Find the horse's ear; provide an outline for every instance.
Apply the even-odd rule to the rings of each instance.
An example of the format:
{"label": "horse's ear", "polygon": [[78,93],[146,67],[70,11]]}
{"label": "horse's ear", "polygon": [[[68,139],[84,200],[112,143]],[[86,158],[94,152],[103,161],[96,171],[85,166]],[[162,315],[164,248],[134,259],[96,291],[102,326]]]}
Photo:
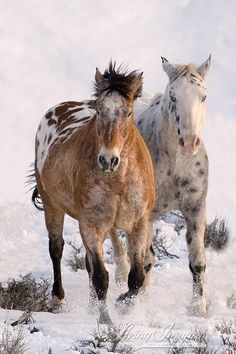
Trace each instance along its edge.
{"label": "horse's ear", "polygon": [[99,70],[100,69],[96,68],[95,79],[95,81],[98,87],[100,87],[102,85],[103,81],[103,76]]}
{"label": "horse's ear", "polygon": [[161,56],[162,61],[162,65],[163,69],[166,73],[168,76],[170,80],[177,75],[178,71],[176,67],[167,60],[166,58],[162,57]]}
{"label": "horse's ear", "polygon": [[209,55],[208,59],[197,68],[197,71],[204,79],[207,74],[209,70],[211,62],[211,55]]}
{"label": "horse's ear", "polygon": [[139,96],[141,95],[142,87],[143,76],[143,72],[139,73],[141,74],[135,76],[132,81],[131,86],[131,91],[134,99],[135,99]]}

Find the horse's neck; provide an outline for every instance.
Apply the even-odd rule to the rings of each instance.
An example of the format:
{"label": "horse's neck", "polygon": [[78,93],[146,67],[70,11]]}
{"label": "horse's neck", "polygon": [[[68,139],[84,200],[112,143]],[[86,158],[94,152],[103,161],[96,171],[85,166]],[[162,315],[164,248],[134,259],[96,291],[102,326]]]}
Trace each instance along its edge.
{"label": "horse's neck", "polygon": [[162,158],[162,157],[166,159],[171,157],[173,163],[177,159],[178,147],[178,137],[175,123],[174,123],[169,115],[168,104],[169,106],[167,95],[163,94],[160,101],[160,104],[156,106],[154,105],[155,109],[152,109],[151,114],[147,119],[151,119],[148,125],[152,127],[152,135],[146,141],[151,151],[155,162],[158,153],[158,160]]}

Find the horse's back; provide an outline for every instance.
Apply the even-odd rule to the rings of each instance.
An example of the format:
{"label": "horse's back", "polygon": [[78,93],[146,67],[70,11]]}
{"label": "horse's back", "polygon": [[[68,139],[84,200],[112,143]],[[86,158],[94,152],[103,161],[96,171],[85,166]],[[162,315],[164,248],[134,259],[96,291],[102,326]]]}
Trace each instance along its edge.
{"label": "horse's back", "polygon": [[44,164],[50,150],[57,144],[66,142],[76,131],[87,124],[91,119],[94,115],[94,101],[90,101],[85,101],[78,102],[74,101],[70,101],[64,102],[54,106],[46,112],[39,125],[36,135],[35,147],[36,159],[36,166],[39,173],[42,171]]}

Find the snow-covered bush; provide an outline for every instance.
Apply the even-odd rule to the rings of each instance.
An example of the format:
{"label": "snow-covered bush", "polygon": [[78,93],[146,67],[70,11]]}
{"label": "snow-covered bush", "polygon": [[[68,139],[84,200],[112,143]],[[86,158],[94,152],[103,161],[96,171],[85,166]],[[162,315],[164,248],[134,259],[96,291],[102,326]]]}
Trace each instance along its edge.
{"label": "snow-covered bush", "polygon": [[43,278],[37,281],[34,278],[31,273],[24,275],[18,280],[13,279],[8,282],[6,286],[0,285],[0,307],[7,309],[14,309],[28,312],[35,311],[48,311],[48,304],[50,297],[50,292],[49,290],[51,286],[50,282],[47,279]]}
{"label": "snow-covered bush", "polygon": [[132,346],[125,343],[126,334],[127,332],[127,328],[123,329],[118,327],[114,327],[102,326],[97,321],[97,327],[91,334],[92,338],[88,340],[79,340],[77,345],[73,346],[72,349],[81,353],[98,353],[103,349],[107,352],[123,354],[132,354],[136,351]]}
{"label": "snow-covered bush", "polygon": [[227,244],[229,237],[229,231],[226,220],[222,218],[216,217],[215,218],[210,224],[207,224],[205,234],[205,247],[211,246],[213,248],[217,250],[220,250],[224,248]]}
{"label": "snow-covered bush", "polygon": [[79,269],[85,269],[85,252],[83,246],[78,246],[73,242],[71,241],[67,244],[72,247],[71,252],[69,257],[67,260],[67,264],[72,270],[76,272]]}
{"label": "snow-covered bush", "polygon": [[0,340],[0,354],[24,354],[26,351],[26,343],[24,337],[24,333],[22,329],[23,328],[16,328],[14,331],[10,330],[8,326],[6,326],[3,331]]}

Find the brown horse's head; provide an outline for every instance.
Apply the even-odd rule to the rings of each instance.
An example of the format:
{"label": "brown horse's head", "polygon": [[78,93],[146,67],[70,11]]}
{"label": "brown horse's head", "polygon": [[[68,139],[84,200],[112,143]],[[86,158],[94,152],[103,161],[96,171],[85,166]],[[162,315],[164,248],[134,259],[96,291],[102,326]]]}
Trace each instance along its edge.
{"label": "brown horse's head", "polygon": [[128,73],[120,67],[116,70],[115,63],[110,62],[108,69],[102,75],[98,69],[96,69],[95,82],[96,110],[96,125],[99,144],[98,163],[101,169],[107,172],[115,172],[118,168],[121,156],[121,152],[130,135],[134,124],[133,115],[133,101],[140,95],[142,86],[142,74],[135,71]]}

